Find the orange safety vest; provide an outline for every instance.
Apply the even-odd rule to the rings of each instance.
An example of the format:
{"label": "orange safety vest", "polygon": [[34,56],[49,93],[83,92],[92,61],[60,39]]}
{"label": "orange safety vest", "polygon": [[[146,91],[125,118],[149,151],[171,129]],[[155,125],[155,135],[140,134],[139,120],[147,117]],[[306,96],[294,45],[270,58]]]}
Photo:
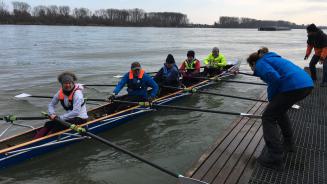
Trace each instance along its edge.
{"label": "orange safety vest", "polygon": [[144,75],[145,71],[142,69],[141,69],[138,76],[138,80],[136,81],[132,80],[134,79],[133,71],[131,70],[130,69],[129,76],[129,80],[127,84],[128,88],[133,90],[142,89],[140,88],[144,87],[142,81],[142,79]]}
{"label": "orange safety vest", "polygon": [[[61,104],[66,111],[71,110],[73,110],[73,99],[74,95],[77,90],[83,90],[77,85],[76,84],[73,90],[68,97],[68,106],[65,105],[64,100],[65,95],[62,88],[60,88],[59,93],[59,94],[58,98],[61,103]],[[83,106],[85,103],[85,101],[84,101],[81,106]]]}
{"label": "orange safety vest", "polygon": [[[143,69],[141,69],[138,77],[140,79],[142,79],[145,72]],[[134,77],[133,72],[131,69],[129,72],[129,79],[133,79]]]}

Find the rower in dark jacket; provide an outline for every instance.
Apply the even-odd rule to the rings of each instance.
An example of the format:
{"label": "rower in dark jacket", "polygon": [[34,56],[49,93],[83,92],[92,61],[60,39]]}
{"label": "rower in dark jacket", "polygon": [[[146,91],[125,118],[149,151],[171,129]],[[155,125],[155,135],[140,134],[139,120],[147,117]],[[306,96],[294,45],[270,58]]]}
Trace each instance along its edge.
{"label": "rower in dark jacket", "polygon": [[164,86],[179,87],[180,85],[180,81],[179,77],[180,77],[179,71],[174,59],[173,55],[169,54],[166,59],[166,61],[164,64],[164,65],[155,76],[154,79],[160,86]]}
{"label": "rower in dark jacket", "polygon": [[323,65],[323,79],[321,83],[321,87],[326,87],[327,85],[327,35],[320,29],[315,26],[315,24],[312,24],[307,27],[307,37],[308,35],[307,44],[307,49],[306,54],[304,58],[306,60],[310,55],[313,48],[314,48],[314,54],[311,60],[309,65],[310,67],[310,71],[312,79],[315,81],[317,80],[316,71],[316,65],[319,61],[321,65],[322,63]]}
{"label": "rower in dark jacket", "polygon": [[[262,118],[263,136],[267,147],[266,152],[261,153],[258,159],[259,163],[267,167],[274,168],[281,168],[283,163],[283,151],[294,151],[294,147],[293,134],[287,112],[292,106],[292,105],[308,96],[313,88],[313,82],[309,75],[304,70],[273,52],[268,52],[268,48],[262,48],[248,57],[247,61],[253,71],[255,76],[257,76],[267,83],[268,87],[267,91],[269,103],[263,113]],[[283,144],[281,144],[279,137],[279,131],[276,125],[280,127],[283,138]]]}

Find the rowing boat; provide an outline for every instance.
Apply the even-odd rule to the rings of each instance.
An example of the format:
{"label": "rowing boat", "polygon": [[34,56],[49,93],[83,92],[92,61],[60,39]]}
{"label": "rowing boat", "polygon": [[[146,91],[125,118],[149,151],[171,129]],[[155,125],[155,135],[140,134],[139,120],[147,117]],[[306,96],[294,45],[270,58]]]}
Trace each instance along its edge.
{"label": "rowing boat", "polygon": [[[4,139],[0,141],[0,169],[16,164],[20,162],[70,144],[84,140],[89,138],[89,137],[81,135],[69,129],[58,132],[33,140],[33,137],[38,129],[38,128]],[[127,120],[147,112],[153,111],[153,109],[149,107],[142,107],[138,105],[126,106],[121,107],[118,103],[108,103],[88,111],[89,119],[86,124],[80,125],[87,128],[89,132],[98,133],[110,129],[128,122]],[[189,95],[192,93],[188,93],[183,90],[175,90],[160,96],[155,101],[156,104],[165,104]],[[227,78],[235,75],[231,72],[238,70],[241,62],[235,62],[235,63],[227,65],[223,71],[217,76],[220,78]],[[213,85],[214,82],[207,80],[201,80],[187,88],[192,88],[201,89]],[[119,105],[119,111],[116,110]],[[120,98],[124,99],[125,95]]]}

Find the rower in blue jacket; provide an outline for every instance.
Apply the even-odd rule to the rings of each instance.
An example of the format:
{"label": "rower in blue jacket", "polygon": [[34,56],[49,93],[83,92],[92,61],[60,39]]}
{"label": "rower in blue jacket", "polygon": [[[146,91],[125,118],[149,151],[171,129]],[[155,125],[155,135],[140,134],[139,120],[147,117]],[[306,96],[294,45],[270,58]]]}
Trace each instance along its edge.
{"label": "rower in blue jacket", "polygon": [[[258,162],[262,165],[271,168],[281,169],[283,162],[283,151],[293,152],[295,148],[294,145],[293,134],[289,118],[287,112],[295,103],[303,99],[310,94],[313,88],[313,82],[310,76],[302,69],[294,64],[290,61],[285,59],[273,52],[269,52],[267,48],[263,47],[256,52],[251,54],[248,58],[247,61],[249,65],[254,72],[254,75],[260,77],[268,86],[267,90],[269,103],[263,113],[262,118],[263,134],[267,149],[258,158]],[[283,143],[280,142],[279,135],[279,131],[277,125],[280,127],[283,138]]]}
{"label": "rower in blue jacket", "polygon": [[[111,100],[115,99],[116,96],[127,83],[128,100],[133,101],[153,101],[155,98],[158,92],[158,86],[156,82],[154,81],[152,77],[145,73],[145,72],[141,67],[140,63],[139,62],[135,62],[131,64],[131,70],[123,76],[122,80],[121,80],[115,88],[112,95],[108,98]],[[152,88],[150,95],[147,93],[148,87]]]}
{"label": "rower in blue jacket", "polygon": [[179,70],[175,62],[175,60],[172,54],[168,54],[168,55],[165,62],[163,67],[158,71],[154,78],[155,81],[162,86],[180,87],[180,75]]}

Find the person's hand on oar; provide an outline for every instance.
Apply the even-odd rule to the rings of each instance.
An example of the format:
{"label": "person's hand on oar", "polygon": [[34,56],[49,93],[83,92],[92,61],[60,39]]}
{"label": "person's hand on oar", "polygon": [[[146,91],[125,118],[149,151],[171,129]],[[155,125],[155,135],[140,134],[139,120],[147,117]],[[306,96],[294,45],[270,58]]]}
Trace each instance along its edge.
{"label": "person's hand on oar", "polygon": [[56,119],[57,117],[57,115],[56,114],[52,114],[48,116],[51,121],[52,119],[52,121]]}
{"label": "person's hand on oar", "polygon": [[113,102],[116,98],[116,94],[114,93],[112,93],[108,98],[108,102]]}
{"label": "person's hand on oar", "polygon": [[156,98],[156,97],[149,96],[147,99],[147,100],[151,105],[152,103]]}

